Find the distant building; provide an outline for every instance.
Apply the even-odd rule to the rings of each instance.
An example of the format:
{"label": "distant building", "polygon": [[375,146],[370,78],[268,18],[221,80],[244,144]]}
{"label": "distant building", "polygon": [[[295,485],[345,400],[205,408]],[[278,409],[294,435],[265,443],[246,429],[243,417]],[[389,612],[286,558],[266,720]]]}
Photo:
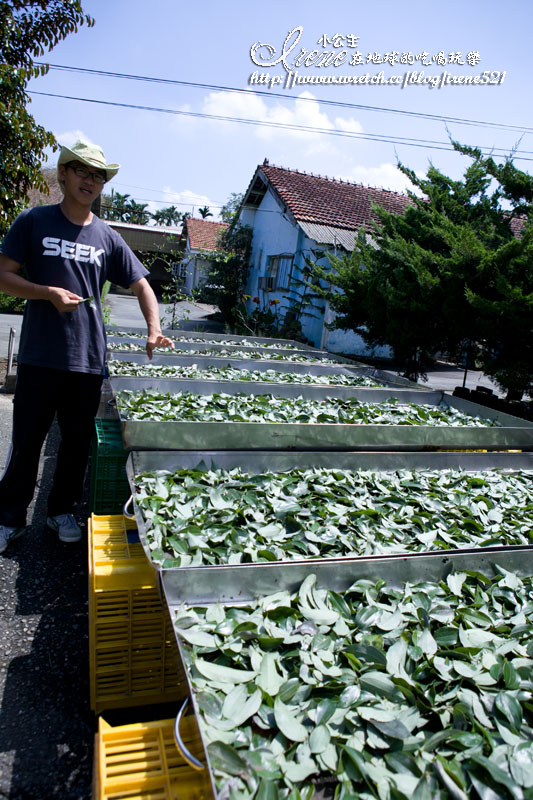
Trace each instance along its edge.
{"label": "distant building", "polygon": [[[179,244],[182,231],[181,227],[171,227],[140,225],[125,222],[110,220],[103,220],[107,225],[120,234],[129,246],[150,271],[148,279],[156,293],[160,293],[162,289],[171,279],[170,271],[172,267],[174,255],[179,262]],[[163,258],[157,258],[158,254],[162,254]]]}
{"label": "distant building", "polygon": [[[244,196],[239,213],[239,221],[253,228],[252,254],[247,293],[252,297],[259,297],[262,305],[268,305],[270,300],[278,299],[281,315],[297,305],[304,290],[302,283],[304,260],[307,256],[318,263],[327,264],[326,250],[337,254],[352,251],[359,230],[369,224],[374,216],[370,204],[377,203],[392,212],[401,214],[410,200],[406,195],[270,165],[267,160],[257,168]],[[303,335],[316,346],[332,351],[368,355],[369,351],[362,339],[354,331],[329,330],[327,324],[333,320],[333,312],[326,301],[316,301],[301,318]],[[389,356],[389,348],[380,348],[373,353],[379,356]],[[253,303],[249,300],[249,310],[253,310]]]}
{"label": "distant building", "polygon": [[218,243],[221,232],[228,227],[226,223],[188,217],[183,224],[180,246],[183,252],[182,260],[178,268],[183,284],[183,291],[188,295],[201,284],[207,281],[210,269],[210,261],[209,254],[215,252],[220,248]]}

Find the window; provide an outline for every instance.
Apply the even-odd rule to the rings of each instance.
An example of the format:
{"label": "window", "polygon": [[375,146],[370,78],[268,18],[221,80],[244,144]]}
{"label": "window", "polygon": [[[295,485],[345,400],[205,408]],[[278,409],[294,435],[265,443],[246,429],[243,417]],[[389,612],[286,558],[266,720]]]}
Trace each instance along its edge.
{"label": "window", "polygon": [[176,262],[171,265],[171,272],[173,277],[178,281],[185,282],[187,275],[187,267],[189,262],[186,260],[180,262]]}
{"label": "window", "polygon": [[271,290],[278,289],[289,289],[294,257],[292,254],[281,254],[274,256],[269,256],[267,262],[267,271],[266,276],[268,280],[268,285],[272,287]]}

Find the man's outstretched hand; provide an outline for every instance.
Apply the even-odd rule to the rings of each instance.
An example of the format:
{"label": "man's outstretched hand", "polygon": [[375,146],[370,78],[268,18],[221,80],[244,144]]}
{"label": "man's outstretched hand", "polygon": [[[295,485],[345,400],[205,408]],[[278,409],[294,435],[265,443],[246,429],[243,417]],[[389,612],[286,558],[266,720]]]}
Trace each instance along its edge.
{"label": "man's outstretched hand", "polygon": [[146,349],[147,355],[150,360],[152,359],[153,349],[160,347],[169,347],[174,348],[173,340],[160,334],[149,336],[146,343]]}

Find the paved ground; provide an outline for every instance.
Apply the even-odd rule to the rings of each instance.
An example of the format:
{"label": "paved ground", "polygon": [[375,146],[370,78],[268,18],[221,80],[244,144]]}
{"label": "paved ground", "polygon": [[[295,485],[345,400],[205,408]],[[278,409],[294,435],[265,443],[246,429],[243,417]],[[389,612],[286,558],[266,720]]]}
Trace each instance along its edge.
{"label": "paved ground", "polygon": [[[90,798],[94,720],[88,704],[89,691],[87,629],[87,565],[86,542],[78,545],[63,545],[45,527],[45,506],[57,444],[57,432],[53,430],[45,446],[38,489],[28,517],[32,523],[27,535],[14,543],[0,558],[0,650],[2,654],[0,673],[0,798],[23,800],[38,798]],[[12,403],[10,396],[0,396],[1,440],[1,467],[5,465]],[[79,519],[87,518],[86,508],[80,508]]]}
{"label": "paved ground", "polygon": [[[189,301],[183,301],[176,304],[175,310],[170,304],[159,303],[160,315],[164,327],[179,327],[171,324],[179,319],[179,326],[182,330],[190,330],[223,332],[223,325],[206,319],[208,315],[217,310],[214,306],[193,303]],[[135,297],[126,295],[108,294],[107,299],[111,314],[111,322],[119,327],[144,327],[144,320]]]}
{"label": "paved ground", "polygon": [[[89,707],[89,665],[87,599],[87,550],[85,538],[79,545],[63,545],[45,528],[45,509],[58,440],[55,427],[49,435],[43,451],[38,489],[29,514],[30,527],[27,535],[14,542],[0,560],[0,800],[46,800],[51,797],[66,800],[90,800],[93,748],[96,720]],[[120,326],[138,326],[143,323],[134,298],[111,296],[111,321]],[[11,394],[0,394],[0,471],[8,458],[11,426],[12,398]],[[451,390],[462,382],[463,372],[440,364],[430,375],[429,386]],[[200,330],[214,327],[204,318],[213,309],[186,303],[178,311],[188,317],[183,326]],[[9,329],[15,327],[19,338],[21,317],[0,316],[0,359],[6,358]],[[111,724],[163,717],[148,709],[128,718],[128,712],[105,716]],[[478,373],[468,373],[467,387],[471,388],[487,380]],[[79,510],[78,519],[83,526],[89,514],[85,500]],[[0,371],[0,384],[5,377]]]}

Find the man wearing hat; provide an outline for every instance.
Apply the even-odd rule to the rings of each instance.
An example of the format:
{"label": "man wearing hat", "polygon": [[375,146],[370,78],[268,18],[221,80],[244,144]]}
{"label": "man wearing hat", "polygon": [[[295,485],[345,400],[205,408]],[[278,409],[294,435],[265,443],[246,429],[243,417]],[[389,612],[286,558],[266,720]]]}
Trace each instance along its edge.
{"label": "man wearing hat", "polygon": [[[118,172],[119,164],[107,163],[101,147],[79,140],[72,148],[62,147],[56,173],[65,197],[60,204],[36,207],[22,212],[14,222],[0,247],[0,291],[27,300],[20,339],[14,404],[12,441],[8,462],[0,481],[0,552],[4,551],[12,540],[25,532],[27,509],[34,494],[42,446],[56,413],[61,435],[61,440],[52,487],[48,500],[47,524],[63,542],[78,542],[81,538],[81,531],[73,515],[74,506],[80,501],[105,368],[106,338],[100,302],[101,291],[106,280],[133,290],[146,321],[148,330],[146,348],[149,359],[156,346],[172,346],[172,341],[162,336],[157,300],[146,278],[148,272],[119,235],[91,212],[91,206],[107,182]],[[25,270],[25,278],[20,273],[21,265]]]}

